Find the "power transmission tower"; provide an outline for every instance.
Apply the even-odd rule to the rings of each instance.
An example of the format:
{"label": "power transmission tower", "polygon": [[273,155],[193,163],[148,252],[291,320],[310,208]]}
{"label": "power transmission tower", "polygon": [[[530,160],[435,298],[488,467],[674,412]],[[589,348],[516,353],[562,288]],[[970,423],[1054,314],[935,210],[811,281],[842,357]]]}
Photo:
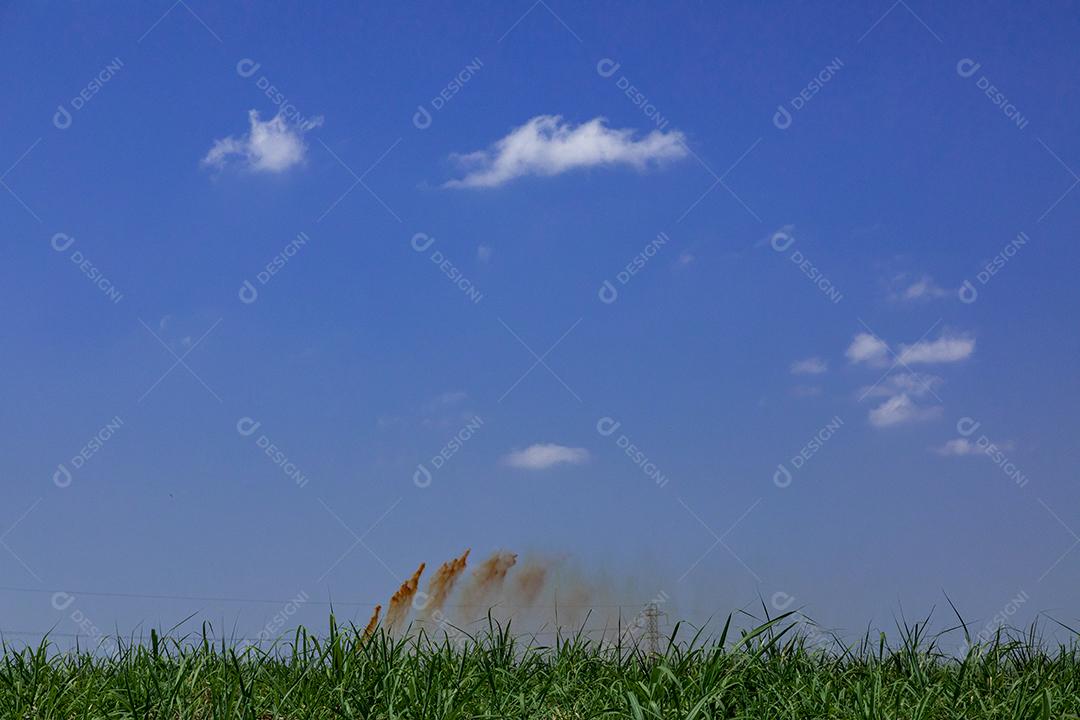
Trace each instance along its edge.
{"label": "power transmission tower", "polygon": [[659,645],[660,639],[659,624],[659,620],[664,614],[659,611],[658,606],[656,602],[649,602],[645,607],[643,611],[643,616],[646,622],[646,626],[643,638],[648,652],[650,656],[656,656],[660,654]]}

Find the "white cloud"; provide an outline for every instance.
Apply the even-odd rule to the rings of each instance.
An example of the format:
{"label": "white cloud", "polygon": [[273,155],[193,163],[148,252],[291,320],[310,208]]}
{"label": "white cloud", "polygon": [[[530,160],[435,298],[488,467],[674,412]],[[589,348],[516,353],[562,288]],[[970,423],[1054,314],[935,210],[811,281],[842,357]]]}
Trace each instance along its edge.
{"label": "white cloud", "polygon": [[652,164],[686,157],[683,134],[677,131],[664,132],[656,130],[637,140],[632,129],[613,129],[606,127],[604,118],[599,117],[575,127],[556,115],[541,115],[533,118],[493,144],[490,149],[454,156],[467,172],[464,178],[447,181],[444,187],[463,188],[496,187],[516,178],[529,175],[552,176],[574,169],[597,166],[628,165],[641,170]]}
{"label": "white cloud", "polygon": [[891,397],[877,407],[869,411],[869,421],[876,427],[886,427],[914,421],[930,419],[941,413],[941,407],[924,408],[919,406],[906,394],[899,394]]}
{"label": "white cloud", "polygon": [[1004,451],[1012,450],[1014,445],[1011,441],[997,443],[991,442],[988,437],[982,436],[975,442],[963,437],[953,439],[934,449],[938,455],[958,457],[964,456],[985,455],[994,458]]}
{"label": "white cloud", "polygon": [[942,363],[962,361],[968,358],[973,352],[975,348],[975,338],[968,336],[944,336],[932,341],[920,341],[912,345],[902,345],[899,356],[900,362],[905,364],[928,363]]}
{"label": "white cloud", "polygon": [[791,364],[790,369],[791,374],[798,375],[813,375],[822,374],[827,371],[827,364],[825,360],[817,357],[812,357],[796,361]]}
{"label": "white cloud", "polygon": [[866,363],[874,365],[879,365],[884,363],[888,355],[888,346],[884,341],[869,333],[858,333],[844,354],[853,363]]}
{"label": "white cloud", "polygon": [[920,397],[934,392],[945,381],[939,376],[929,374],[910,372],[897,372],[891,374],[876,385],[865,387],[860,390],[860,397],[872,397],[891,396],[902,393],[912,397]]}
{"label": "white cloud", "polygon": [[489,246],[480,244],[477,248],[477,259],[482,262],[489,262],[493,254],[493,249]]}
{"label": "white cloud", "polygon": [[967,456],[977,454],[982,452],[976,445],[966,438],[957,438],[948,441],[942,446],[934,450],[939,454],[945,456]]}
{"label": "white cloud", "polygon": [[890,299],[901,302],[921,302],[955,295],[955,291],[950,291],[937,285],[931,276],[925,275],[911,282],[909,275],[900,275],[893,279],[893,289],[890,295]]}
{"label": "white cloud", "polygon": [[535,470],[548,468],[558,464],[580,464],[585,462],[590,458],[587,449],[567,447],[555,444],[534,444],[523,450],[515,451],[510,453],[504,457],[504,462],[512,467]]}
{"label": "white cloud", "polygon": [[436,411],[441,408],[452,406],[467,400],[469,397],[468,393],[462,390],[453,390],[444,392],[428,401],[421,410],[426,413],[431,413]]}
{"label": "white cloud", "polygon": [[302,126],[290,125],[280,113],[269,121],[260,121],[257,110],[249,110],[250,131],[239,137],[231,136],[216,140],[201,164],[221,168],[234,156],[243,168],[258,172],[280,173],[303,162],[307,149],[303,139],[303,133],[322,124],[322,118],[318,117]]}

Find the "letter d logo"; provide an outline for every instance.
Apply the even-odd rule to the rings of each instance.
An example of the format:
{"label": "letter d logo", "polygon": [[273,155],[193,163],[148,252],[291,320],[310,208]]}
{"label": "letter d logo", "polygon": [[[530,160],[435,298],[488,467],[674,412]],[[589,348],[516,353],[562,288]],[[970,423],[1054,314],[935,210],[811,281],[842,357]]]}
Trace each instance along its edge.
{"label": "letter d logo", "polygon": [[792,117],[789,111],[784,106],[779,105],[773,119],[774,126],[781,130],[786,130],[792,125]]}
{"label": "letter d logo", "polygon": [[432,123],[432,117],[428,111],[422,106],[418,106],[417,112],[413,115],[412,122],[415,127],[420,130],[424,130],[430,127]]}
{"label": "letter d logo", "polygon": [[981,425],[981,422],[979,422],[970,417],[962,417],[957,423],[957,432],[964,437],[969,437],[978,430]]}
{"label": "letter d logo", "polygon": [[411,240],[411,245],[416,252],[424,252],[435,242],[434,238],[429,236],[425,233],[415,233]]}
{"label": "letter d logo", "polygon": [[957,63],[956,70],[959,76],[964,78],[968,78],[978,71],[981,66],[982,65],[969,58],[964,58]]}
{"label": "letter d logo", "polygon": [[622,66],[618,63],[610,58],[604,58],[598,62],[596,68],[598,73],[601,77],[608,78],[612,76]]}
{"label": "letter d logo", "polygon": [[413,481],[416,486],[420,488],[425,488],[431,486],[432,478],[430,471],[423,464],[419,464],[413,476]]}
{"label": "letter d logo", "polygon": [[53,594],[52,597],[51,603],[54,608],[59,611],[64,611],[74,602],[75,597],[69,593],[61,591]]}
{"label": "letter d logo", "polygon": [[616,421],[612,418],[606,416],[599,419],[596,425],[597,432],[602,436],[607,437],[611,435],[621,426],[621,422]]}
{"label": "letter d logo", "polygon": [[60,130],[64,130],[70,127],[72,123],[72,117],[68,110],[63,105],[57,107],[57,112],[54,114],[53,121],[54,126]]}
{"label": "letter d logo", "polygon": [[261,422],[256,421],[249,417],[243,417],[238,420],[236,427],[239,434],[246,437],[251,435],[261,426]]}
{"label": "letter d logo", "polygon": [[250,78],[261,66],[261,64],[249,58],[244,58],[237,63],[236,68],[238,75],[244,78]]}
{"label": "letter d logo", "polygon": [[609,281],[605,280],[598,292],[598,296],[601,302],[608,304],[615,302],[618,296],[618,291]]}
{"label": "letter d logo", "polygon": [[55,233],[51,240],[51,244],[54,250],[58,252],[65,252],[75,241],[75,239],[65,233]]}
{"label": "letter d logo", "polygon": [[780,591],[772,594],[771,601],[774,608],[781,612],[785,611],[793,603],[796,598],[785,592]]}
{"label": "letter d logo", "polygon": [[72,482],[72,477],[71,473],[64,464],[59,464],[57,470],[53,475],[53,481],[56,486],[60,488],[65,488],[70,486]]}
{"label": "letter d logo", "polygon": [[783,488],[790,486],[792,479],[792,475],[785,465],[779,464],[777,470],[774,474],[773,479],[774,484],[778,487]]}
{"label": "letter d logo", "polygon": [[974,303],[978,296],[978,291],[969,280],[965,280],[958,292],[959,298],[961,302],[968,304]]}
{"label": "letter d logo", "polygon": [[795,238],[791,235],[781,230],[774,233],[770,241],[770,243],[774,250],[778,252],[784,252],[795,242]]}
{"label": "letter d logo", "polygon": [[258,295],[258,290],[246,279],[238,292],[238,296],[241,302],[245,304],[250,304],[256,302]]}

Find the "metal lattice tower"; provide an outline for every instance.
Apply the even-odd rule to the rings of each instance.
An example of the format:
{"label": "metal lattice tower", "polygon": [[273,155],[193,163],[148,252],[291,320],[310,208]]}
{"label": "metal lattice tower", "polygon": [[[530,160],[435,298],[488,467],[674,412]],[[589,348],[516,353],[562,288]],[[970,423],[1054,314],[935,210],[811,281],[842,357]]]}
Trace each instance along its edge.
{"label": "metal lattice tower", "polygon": [[659,618],[664,614],[659,611],[657,602],[650,602],[644,607],[643,616],[646,622],[645,632],[643,638],[649,655],[654,656],[659,655],[659,644],[660,640],[659,623]]}

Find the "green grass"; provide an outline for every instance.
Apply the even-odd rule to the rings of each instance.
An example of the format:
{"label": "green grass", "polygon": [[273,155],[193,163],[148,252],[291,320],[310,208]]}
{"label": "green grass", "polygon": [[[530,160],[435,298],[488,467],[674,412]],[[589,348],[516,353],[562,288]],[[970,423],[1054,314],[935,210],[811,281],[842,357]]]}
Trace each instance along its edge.
{"label": "green grass", "polygon": [[319,639],[301,630],[272,649],[242,647],[201,636],[165,639],[154,632],[148,643],[125,643],[109,655],[87,651],[57,652],[47,642],[20,650],[5,645],[0,671],[0,718],[152,718],[156,719],[265,718],[703,718],[804,719],[815,718],[956,718],[1063,718],[1080,716],[1080,656],[1075,645],[1044,649],[1034,631],[1019,637],[999,636],[957,658],[943,652],[921,624],[899,628],[899,640],[892,646],[882,637],[865,636],[856,646],[821,650],[810,647],[791,613],[737,634],[729,622],[718,636],[679,638],[680,628],[657,657],[616,645],[592,643],[579,634],[546,646],[515,639],[508,628],[491,623],[487,632],[460,644],[423,637],[397,641],[380,633],[364,642],[355,627],[339,628],[331,616],[329,637]]}

